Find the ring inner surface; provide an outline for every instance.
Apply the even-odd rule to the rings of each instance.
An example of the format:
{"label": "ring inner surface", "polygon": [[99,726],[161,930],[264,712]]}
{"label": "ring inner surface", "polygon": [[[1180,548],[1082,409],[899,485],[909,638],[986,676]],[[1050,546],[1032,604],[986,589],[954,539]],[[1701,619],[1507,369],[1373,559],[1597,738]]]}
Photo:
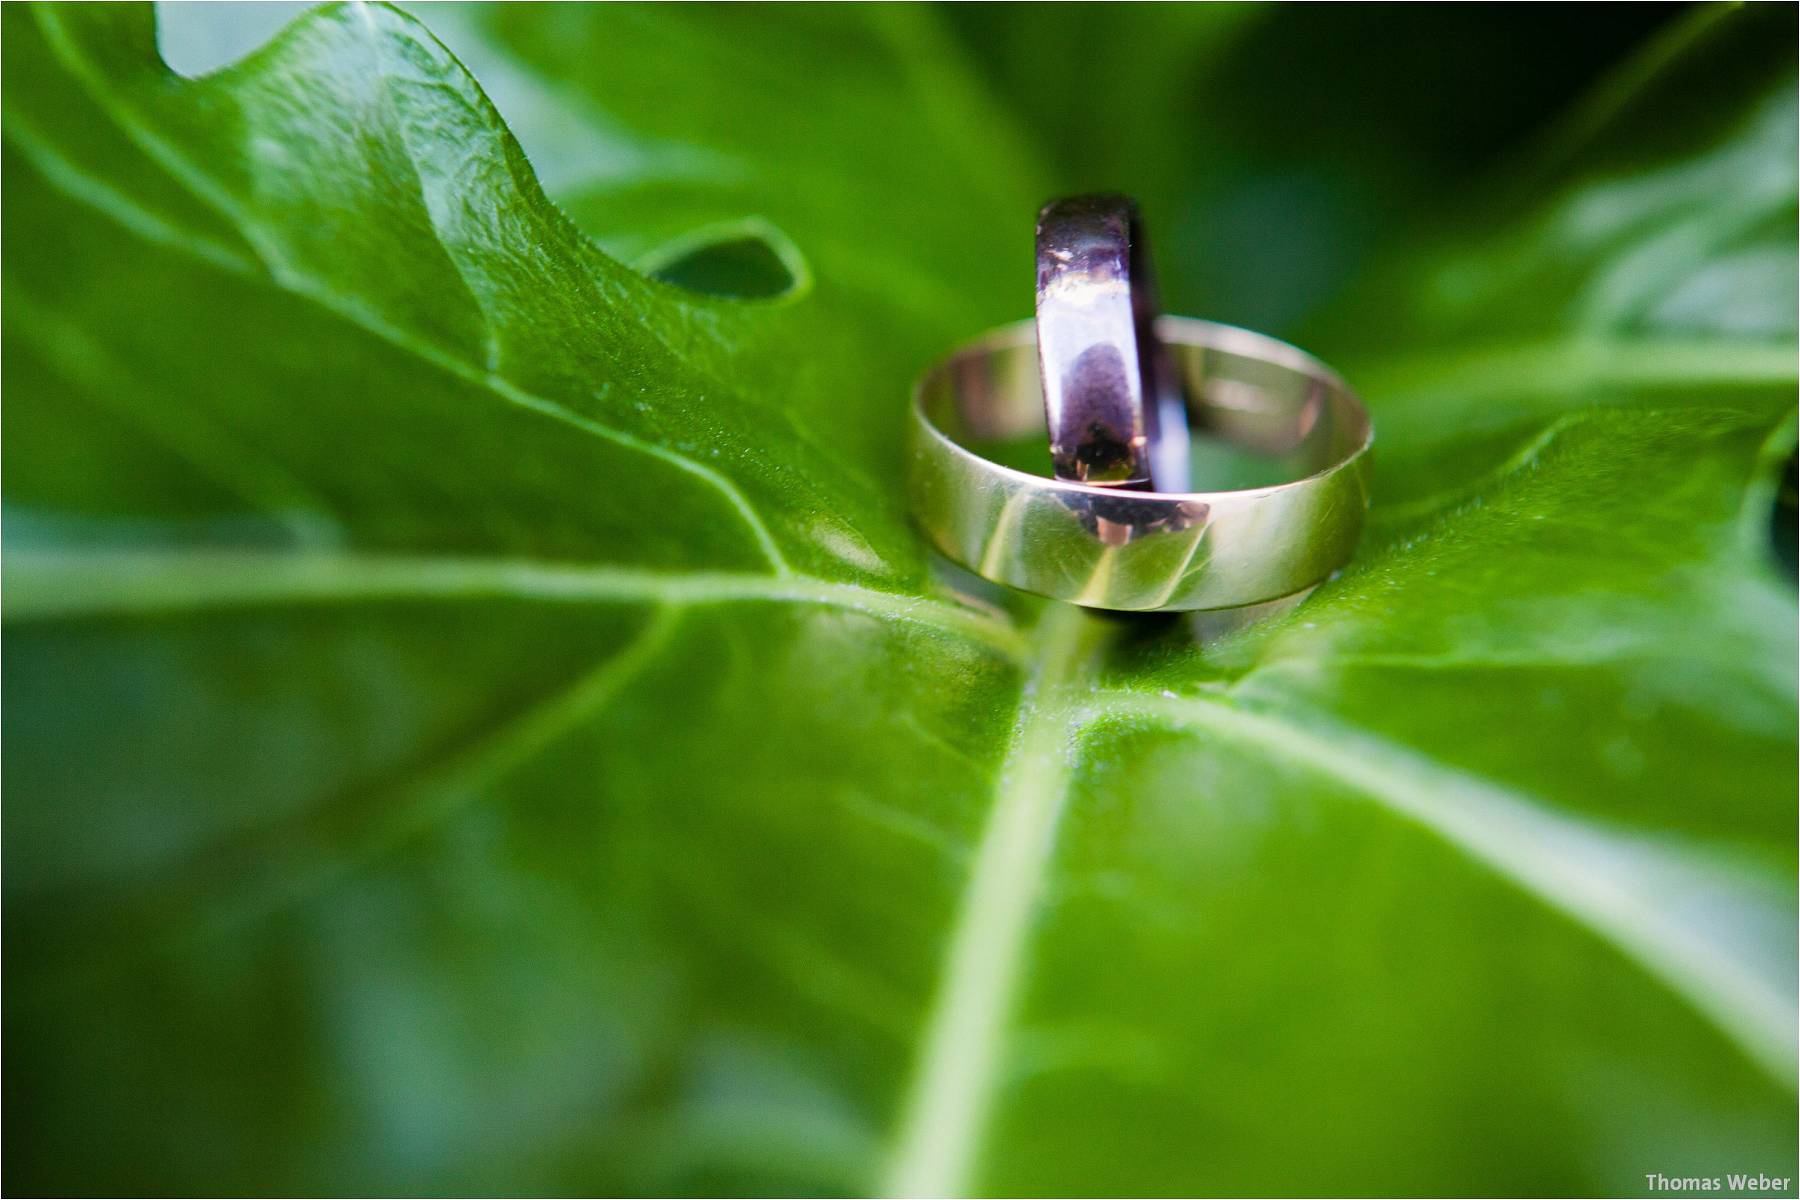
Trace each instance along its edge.
{"label": "ring inner surface", "polygon": [[[1307,477],[1345,461],[1368,441],[1367,419],[1336,378],[1313,367],[1300,351],[1241,331],[1166,318],[1159,328],[1189,413],[1195,447],[1192,483],[1196,493],[1275,485]],[[992,462],[1046,478],[1052,476],[1037,356],[1029,324],[953,356],[924,381],[920,397],[926,417],[953,442]]]}

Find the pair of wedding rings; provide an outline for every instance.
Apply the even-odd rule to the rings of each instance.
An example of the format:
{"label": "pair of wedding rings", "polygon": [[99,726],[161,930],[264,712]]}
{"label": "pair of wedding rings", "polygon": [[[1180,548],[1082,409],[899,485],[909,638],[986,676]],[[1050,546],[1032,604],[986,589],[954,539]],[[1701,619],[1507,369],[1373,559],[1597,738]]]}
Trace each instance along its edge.
{"label": "pair of wedding rings", "polygon": [[[1054,201],[1038,217],[1036,320],[998,329],[934,366],[916,388],[911,421],[910,482],[915,518],[948,557],[993,582],[1091,608],[1149,611],[1241,608],[1304,594],[1339,568],[1354,552],[1367,506],[1371,426],[1365,409],[1341,378],[1310,355],[1274,339],[1233,326],[1160,316],[1136,205],[1122,196],[1093,196]],[[1194,445],[1208,439],[1256,456],[1283,482],[1232,490],[1190,491]]]}

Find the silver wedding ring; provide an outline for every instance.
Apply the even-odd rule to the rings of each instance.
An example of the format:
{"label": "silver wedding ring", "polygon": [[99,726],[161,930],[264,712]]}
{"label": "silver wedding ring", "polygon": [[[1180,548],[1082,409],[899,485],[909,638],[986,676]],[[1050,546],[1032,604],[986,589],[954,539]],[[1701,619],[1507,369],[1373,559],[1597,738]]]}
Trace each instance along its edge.
{"label": "silver wedding ring", "polygon": [[[1371,425],[1360,401],[1336,373],[1293,346],[1247,330],[1197,320],[1157,317],[1140,224],[1128,200],[1101,196],[1052,203],[1039,220],[1038,319],[995,331],[936,365],[915,388],[908,469],[915,517],[945,555],[993,582],[1088,607],[1136,611],[1222,609],[1264,604],[1304,592],[1328,577],[1354,553],[1367,507]],[[1259,458],[1281,483],[1227,490],[1189,491],[1190,439],[1220,441]]]}
{"label": "silver wedding ring", "polygon": [[1039,361],[1053,472],[1057,477],[1100,486],[1143,487],[1160,491],[1181,491],[1187,488],[1189,462],[1186,415],[1153,329],[1159,310],[1143,227],[1135,203],[1123,196],[1090,196],[1055,201],[1042,208],[1037,221],[1036,327]]}

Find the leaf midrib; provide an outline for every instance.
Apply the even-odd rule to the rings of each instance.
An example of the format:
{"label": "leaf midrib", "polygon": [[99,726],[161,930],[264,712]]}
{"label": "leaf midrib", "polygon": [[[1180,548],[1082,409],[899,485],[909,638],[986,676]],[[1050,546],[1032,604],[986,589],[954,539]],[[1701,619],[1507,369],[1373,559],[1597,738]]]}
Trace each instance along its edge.
{"label": "leaf midrib", "polygon": [[969,878],[959,899],[935,994],[924,1020],[912,1081],[896,1122],[894,1147],[881,1184],[881,1195],[933,1197],[967,1195],[1002,1070],[1006,1032],[1022,976],[1038,901],[1053,857],[1061,815],[1067,798],[1076,699],[1085,666],[1093,660],[1103,633],[1101,621],[1069,604],[1048,607],[1036,633],[1039,652],[1032,674],[1022,690],[1015,725]]}

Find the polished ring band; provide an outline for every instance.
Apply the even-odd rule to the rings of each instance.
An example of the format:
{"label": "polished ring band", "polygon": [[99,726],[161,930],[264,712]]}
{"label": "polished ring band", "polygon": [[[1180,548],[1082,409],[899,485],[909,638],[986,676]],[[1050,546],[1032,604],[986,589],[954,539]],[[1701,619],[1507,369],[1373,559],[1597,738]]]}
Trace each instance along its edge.
{"label": "polished ring band", "polygon": [[1109,194],[1071,197],[1045,204],[1036,221],[1036,330],[1052,470],[1056,477],[1094,485],[1172,492],[1186,491],[1189,465],[1187,424],[1166,356],[1153,331],[1159,309],[1143,223],[1136,204],[1126,196]]}
{"label": "polished ring band", "polygon": [[1196,320],[1163,317],[1156,324],[1196,437],[1212,437],[1275,461],[1291,482],[1231,491],[1169,493],[1082,484],[1003,465],[1029,446],[1041,458],[1047,439],[1035,327],[1032,321],[1002,328],[947,358],[922,379],[913,399],[909,472],[913,506],[923,530],[947,556],[993,582],[1088,607],[1136,611],[1219,609],[1258,604],[1300,593],[1328,577],[1353,553],[1365,515],[1371,424],[1360,401],[1334,372],[1297,348],[1248,330]]}

